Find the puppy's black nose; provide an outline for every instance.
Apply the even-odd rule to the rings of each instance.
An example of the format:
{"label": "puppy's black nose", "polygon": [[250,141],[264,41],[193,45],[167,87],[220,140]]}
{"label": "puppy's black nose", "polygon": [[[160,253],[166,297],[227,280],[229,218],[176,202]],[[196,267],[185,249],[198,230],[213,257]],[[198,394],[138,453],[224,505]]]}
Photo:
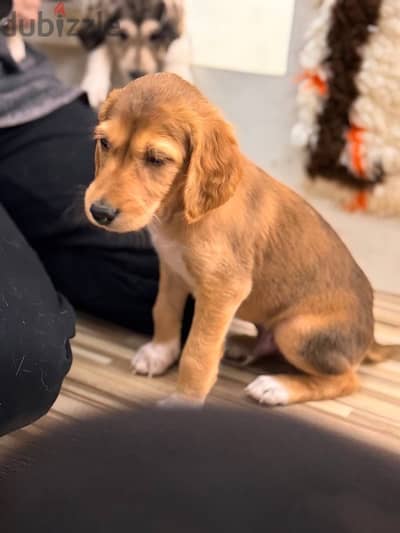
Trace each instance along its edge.
{"label": "puppy's black nose", "polygon": [[146,72],[142,70],[134,70],[129,72],[129,76],[130,76],[132,80],[134,80],[143,76],[147,73]]}
{"label": "puppy's black nose", "polygon": [[119,212],[118,209],[116,209],[104,202],[99,201],[92,204],[90,208],[90,211],[93,217],[98,224],[106,226],[110,224],[115,219]]}

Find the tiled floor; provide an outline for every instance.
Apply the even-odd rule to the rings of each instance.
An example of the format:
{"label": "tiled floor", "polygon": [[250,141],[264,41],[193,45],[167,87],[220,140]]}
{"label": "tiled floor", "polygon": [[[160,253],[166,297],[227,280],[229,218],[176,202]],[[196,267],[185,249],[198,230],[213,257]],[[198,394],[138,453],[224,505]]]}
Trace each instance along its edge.
{"label": "tiled floor", "polygon": [[[135,408],[155,401],[173,392],[177,373],[175,368],[163,377],[153,379],[132,375],[130,368],[130,360],[135,349],[143,342],[144,338],[125,330],[90,319],[81,316],[76,337],[73,343],[74,363],[60,396],[50,413],[34,425],[0,439],[0,456],[6,453],[17,454],[19,445],[29,436],[39,434],[52,428],[54,424],[65,423],[72,419],[96,415],[121,407]],[[345,434],[351,438],[360,439],[400,453],[400,357],[374,366],[363,365],[360,371],[362,387],[360,391],[348,397],[332,400],[280,408],[281,413],[290,416],[301,417]],[[241,368],[225,363],[221,366],[220,377],[210,397],[208,402],[230,406],[263,409],[244,398],[243,389],[261,371],[276,372],[281,363],[267,360],[260,366]],[[377,339],[383,342],[400,344],[400,297],[378,292],[376,296],[375,310]]]}

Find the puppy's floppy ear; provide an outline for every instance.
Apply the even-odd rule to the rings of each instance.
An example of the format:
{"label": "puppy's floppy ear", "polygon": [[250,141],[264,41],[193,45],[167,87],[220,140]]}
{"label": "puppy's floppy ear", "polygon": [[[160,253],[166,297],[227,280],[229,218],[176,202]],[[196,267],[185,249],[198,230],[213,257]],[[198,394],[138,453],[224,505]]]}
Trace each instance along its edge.
{"label": "puppy's floppy ear", "polygon": [[242,157],[232,127],[220,117],[214,117],[197,126],[197,130],[193,133],[191,157],[189,163],[184,193],[185,218],[190,223],[197,221],[207,212],[220,206],[229,200],[233,195],[242,176]]}
{"label": "puppy's floppy ear", "polygon": [[[123,89],[114,89],[103,103],[100,108],[98,114],[100,123],[109,119],[112,109],[122,90]],[[99,143],[97,141],[95,151],[95,175],[97,175],[101,167],[102,161],[102,154]]]}
{"label": "puppy's floppy ear", "polygon": [[96,141],[95,152],[95,176],[97,176],[101,167],[102,164],[101,151],[99,144],[99,141]]}

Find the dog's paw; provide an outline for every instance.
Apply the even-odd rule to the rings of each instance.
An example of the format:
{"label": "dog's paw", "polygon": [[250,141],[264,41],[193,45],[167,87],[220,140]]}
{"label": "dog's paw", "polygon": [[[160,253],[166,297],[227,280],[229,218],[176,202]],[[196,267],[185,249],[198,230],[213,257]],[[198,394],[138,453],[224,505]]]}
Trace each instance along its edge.
{"label": "dog's paw", "polygon": [[81,88],[87,93],[90,105],[96,109],[104,102],[107,97],[110,87],[110,82],[106,76],[98,74],[94,75],[90,74],[86,75],[81,84]]}
{"label": "dog's paw", "polygon": [[132,358],[132,366],[134,371],[139,374],[153,376],[162,374],[178,359],[180,350],[180,344],[178,339],[163,343],[149,342],[141,347]]}
{"label": "dog's paw", "polygon": [[224,358],[241,367],[246,367],[253,363],[257,358],[251,353],[243,346],[228,341],[225,349]]}
{"label": "dog's paw", "polygon": [[224,355],[226,358],[234,361],[241,362],[248,357],[248,354],[244,348],[244,347],[228,339],[226,343]]}
{"label": "dog's paw", "polygon": [[200,409],[204,406],[204,401],[199,399],[192,398],[181,394],[175,393],[160,401],[156,403],[159,407],[167,409],[180,409],[184,408],[193,409]]}
{"label": "dog's paw", "polygon": [[289,402],[289,393],[285,386],[276,378],[267,375],[263,375],[258,377],[246,387],[245,391],[247,395],[261,404],[265,404],[270,406],[283,405],[287,405]]}

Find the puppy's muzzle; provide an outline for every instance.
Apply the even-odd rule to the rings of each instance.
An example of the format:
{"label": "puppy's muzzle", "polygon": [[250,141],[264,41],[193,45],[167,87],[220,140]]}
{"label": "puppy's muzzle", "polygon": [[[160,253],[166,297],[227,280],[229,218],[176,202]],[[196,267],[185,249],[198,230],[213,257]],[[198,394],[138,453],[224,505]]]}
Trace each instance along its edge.
{"label": "puppy's muzzle", "polygon": [[104,202],[99,201],[92,204],[90,208],[90,211],[95,221],[99,224],[104,226],[108,226],[112,223],[119,213],[119,209],[116,209]]}
{"label": "puppy's muzzle", "polygon": [[147,73],[143,70],[134,70],[129,72],[129,75],[132,80],[134,80],[144,76]]}

